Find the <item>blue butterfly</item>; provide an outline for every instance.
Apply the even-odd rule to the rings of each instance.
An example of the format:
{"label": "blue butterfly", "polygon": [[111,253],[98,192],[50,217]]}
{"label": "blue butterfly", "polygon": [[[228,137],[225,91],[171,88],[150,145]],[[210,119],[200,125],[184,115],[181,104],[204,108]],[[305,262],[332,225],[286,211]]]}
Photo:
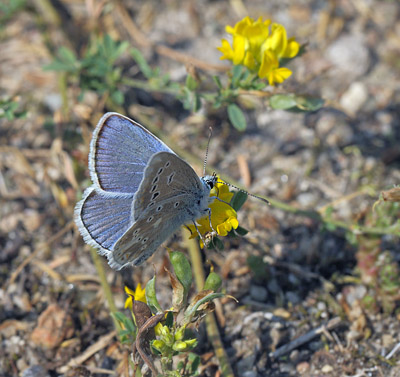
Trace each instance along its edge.
{"label": "blue butterfly", "polygon": [[141,125],[118,113],[106,113],[100,120],[93,133],[89,156],[89,168],[93,185],[86,189],[82,199],[75,207],[75,222],[86,243],[98,249],[99,253],[106,256],[111,267],[118,270],[129,265],[138,266],[148,259],[168,237],[183,225],[210,214],[209,203],[215,199],[208,197],[218,178],[214,175],[199,178],[194,170],[165,144]]}

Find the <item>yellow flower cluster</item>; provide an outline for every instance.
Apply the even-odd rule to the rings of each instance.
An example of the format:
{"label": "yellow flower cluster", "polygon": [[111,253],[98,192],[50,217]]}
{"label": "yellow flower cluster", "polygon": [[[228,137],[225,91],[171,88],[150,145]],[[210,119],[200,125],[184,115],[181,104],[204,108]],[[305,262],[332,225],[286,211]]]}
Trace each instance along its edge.
{"label": "yellow flower cluster", "polygon": [[[298,54],[300,46],[294,37],[287,39],[286,31],[283,25],[273,23],[269,20],[262,21],[261,17],[255,21],[251,17],[246,17],[233,27],[227,25],[226,30],[232,37],[232,45],[225,39],[222,40],[222,46],[217,49],[223,53],[222,59],[229,59],[236,65],[244,65],[250,70],[257,73],[260,78],[266,78],[271,86],[276,83],[281,83],[292,75],[292,71],[285,67],[279,67],[280,59],[285,58],[293,58]],[[271,25],[271,31],[269,30]]]}
{"label": "yellow flower cluster", "polygon": [[[230,192],[228,186],[222,183],[217,182],[210,193],[210,197],[217,197],[225,202],[215,200],[208,206],[211,210],[211,224],[212,226],[220,236],[226,236],[232,229],[236,229],[239,225],[236,211],[228,204],[232,198],[234,194]],[[197,220],[199,232],[203,235],[213,232],[210,226],[210,221],[208,216],[207,216]],[[198,234],[193,224],[188,226],[192,233],[191,238],[195,238]]]}

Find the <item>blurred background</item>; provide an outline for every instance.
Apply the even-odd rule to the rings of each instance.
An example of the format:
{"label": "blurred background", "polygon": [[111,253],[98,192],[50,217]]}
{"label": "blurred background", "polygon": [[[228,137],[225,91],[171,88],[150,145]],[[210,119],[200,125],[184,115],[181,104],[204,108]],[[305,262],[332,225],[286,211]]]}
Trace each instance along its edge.
{"label": "blurred background", "polygon": [[[240,301],[221,300],[216,309],[220,334],[233,371],[238,376],[400,376],[400,343],[399,208],[394,187],[400,182],[400,17],[400,4],[396,1],[361,0],[351,1],[187,1],[3,0],[0,5],[0,376],[125,375],[130,350],[118,343],[95,264],[72,219],[74,206],[90,183],[87,162],[91,133],[101,116],[108,111],[117,111],[143,124],[188,161],[201,176],[210,125],[213,129],[208,162],[210,168],[253,193],[271,198],[271,207],[249,198],[238,214],[240,224],[250,232],[244,238],[224,238],[224,251],[207,250],[202,258],[210,260],[223,280],[223,289]],[[289,64],[293,74],[283,85],[265,92],[307,94],[326,101],[319,111],[300,112],[271,109],[265,96],[251,94],[239,96],[238,102],[248,126],[241,132],[231,125],[225,107],[216,109],[206,102],[194,112],[176,85],[184,85],[188,72],[200,82],[202,90],[210,90],[213,74],[225,82],[230,63],[219,60],[221,39],[227,37],[225,25],[233,25],[246,16],[268,19],[284,25],[288,34],[307,47],[304,54]],[[170,302],[166,249],[162,246],[143,267],[115,272],[102,260],[117,308],[124,311],[124,285],[146,284],[156,271],[160,305],[167,309]],[[219,375],[219,363],[203,325],[197,333],[199,344],[196,351],[201,357],[201,376]],[[186,251],[179,232],[166,243],[171,249]]]}

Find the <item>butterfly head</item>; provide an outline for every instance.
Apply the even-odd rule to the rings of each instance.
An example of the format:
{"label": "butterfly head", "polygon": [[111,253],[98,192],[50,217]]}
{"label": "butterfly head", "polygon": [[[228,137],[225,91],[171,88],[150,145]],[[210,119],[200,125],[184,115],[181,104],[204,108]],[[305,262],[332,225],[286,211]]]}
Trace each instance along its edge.
{"label": "butterfly head", "polygon": [[202,177],[201,179],[204,185],[210,190],[214,187],[218,179],[218,178],[215,172],[211,175],[207,175]]}

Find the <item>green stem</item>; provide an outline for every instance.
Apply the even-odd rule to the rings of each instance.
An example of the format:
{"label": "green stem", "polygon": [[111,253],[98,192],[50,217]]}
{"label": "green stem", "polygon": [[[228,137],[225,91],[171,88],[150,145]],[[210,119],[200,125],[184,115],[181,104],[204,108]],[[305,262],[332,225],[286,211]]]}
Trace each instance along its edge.
{"label": "green stem", "polygon": [[70,115],[68,98],[67,89],[67,73],[59,73],[58,76],[59,88],[62,100],[62,114],[65,120],[66,119],[70,119]]}
{"label": "green stem", "polygon": [[[109,285],[107,280],[106,275],[102,261],[97,252],[94,248],[90,248],[91,257],[93,261],[97,271],[101,284],[110,312],[113,313],[117,312],[117,310],[113,297],[110,285]],[[122,329],[118,321],[112,316],[114,323],[114,325],[118,333],[122,330]]]}
{"label": "green stem", "polygon": [[[220,369],[223,377],[235,377],[229,361],[229,359],[225,351],[219,332],[217,323],[214,314],[210,313],[205,318],[207,332],[208,338],[214,349],[219,362]],[[195,239],[188,239],[188,235],[186,231],[182,231],[183,238],[186,242],[186,246],[189,252],[197,291],[201,291],[204,287],[205,277],[202,260],[198,243]]]}
{"label": "green stem", "polygon": [[138,80],[127,78],[123,78],[121,82],[123,83],[121,84],[131,87],[141,89],[152,92],[157,92],[161,93],[170,94],[174,96],[176,96],[180,94],[180,88],[179,90],[174,88],[166,87],[162,87],[156,86],[148,81]]}

